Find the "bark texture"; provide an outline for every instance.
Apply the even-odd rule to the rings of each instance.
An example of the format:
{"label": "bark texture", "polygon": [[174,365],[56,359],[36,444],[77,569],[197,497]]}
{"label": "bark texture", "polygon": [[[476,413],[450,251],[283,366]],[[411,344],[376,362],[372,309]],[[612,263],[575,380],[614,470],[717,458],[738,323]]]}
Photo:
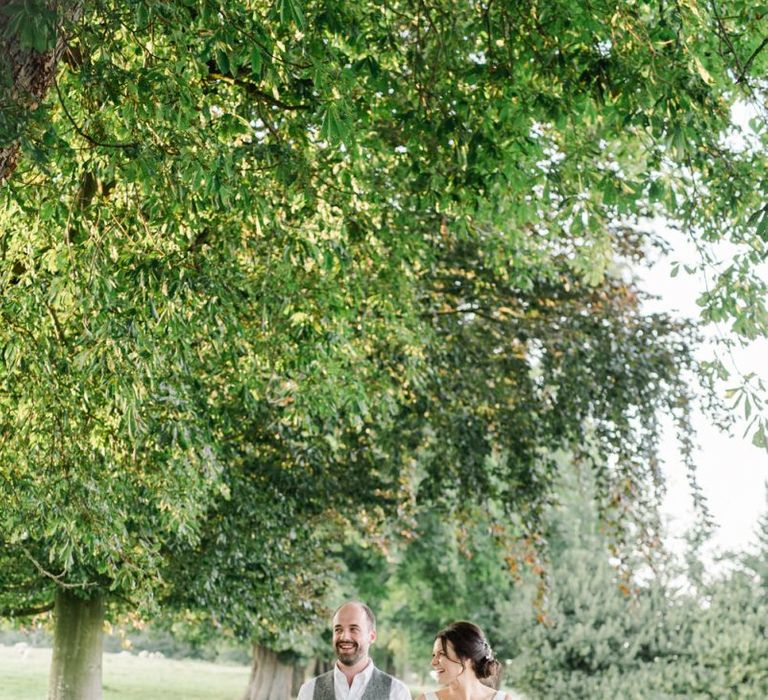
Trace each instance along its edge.
{"label": "bark texture", "polygon": [[293,673],[293,666],[282,662],[275,652],[259,645],[253,645],[253,663],[250,681],[243,700],[290,700],[291,696]]}
{"label": "bark texture", "polygon": [[60,589],[56,592],[54,614],[54,646],[50,674],[48,700],[102,700],[102,634],[104,615],[104,606],[103,597],[99,594],[95,595],[89,600],[83,600],[67,590]]}
{"label": "bark texture", "polygon": [[66,45],[62,26],[79,18],[83,8],[84,0],[49,0],[47,6],[57,9],[59,19],[56,44],[51,50],[41,53],[29,48],[23,48],[15,37],[4,37],[9,18],[2,11],[11,4],[11,0],[0,0],[0,96],[0,184],[14,171],[19,159],[18,125],[22,123],[24,114],[36,108],[48,92],[53,84],[58,64]]}
{"label": "bark texture", "polygon": [[311,668],[314,668],[314,663],[307,664],[305,663],[298,663],[293,666],[291,686],[291,697],[296,697],[302,684],[304,683],[306,679],[311,673]]}

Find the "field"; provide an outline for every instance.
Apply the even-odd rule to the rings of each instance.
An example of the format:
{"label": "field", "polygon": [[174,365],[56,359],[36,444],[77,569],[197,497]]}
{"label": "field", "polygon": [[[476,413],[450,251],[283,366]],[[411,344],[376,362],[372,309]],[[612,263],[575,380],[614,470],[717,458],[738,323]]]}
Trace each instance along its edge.
{"label": "field", "polygon": [[[222,665],[199,661],[158,658],[141,658],[133,655],[105,653],[103,659],[104,700],[240,700],[247,685],[250,669],[244,666]],[[0,700],[44,700],[47,692],[47,679],[51,655],[51,649],[19,648],[0,645]]]}
{"label": "field", "polygon": [[[103,678],[104,700],[241,700],[249,679],[250,668],[246,666],[218,664],[201,661],[160,658],[145,658],[125,653],[120,654],[104,653],[103,658]],[[51,649],[9,646],[0,644],[0,700],[45,700],[51,655]],[[427,689],[435,689],[434,685],[410,687],[414,697]],[[524,700],[522,696],[507,688],[513,700]]]}

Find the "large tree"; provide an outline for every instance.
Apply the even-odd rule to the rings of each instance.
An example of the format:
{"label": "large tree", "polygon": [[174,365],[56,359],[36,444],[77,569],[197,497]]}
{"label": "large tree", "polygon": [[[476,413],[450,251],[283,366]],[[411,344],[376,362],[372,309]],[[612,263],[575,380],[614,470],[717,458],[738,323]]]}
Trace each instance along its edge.
{"label": "large tree", "polygon": [[[533,556],[541,542],[541,514],[551,496],[553,480],[562,463],[555,459],[556,450],[569,447],[582,455],[599,454],[600,507],[617,540],[625,532],[639,532],[644,545],[653,547],[659,536],[654,519],[654,504],[661,485],[657,467],[658,411],[672,415],[685,426],[689,403],[690,327],[640,312],[642,296],[634,286],[611,274],[597,289],[563,273],[558,278],[534,280],[527,294],[513,289],[477,256],[479,240],[445,247],[442,260],[424,275],[420,305],[431,340],[423,345],[425,370],[412,379],[401,379],[404,358],[383,338],[373,345],[374,364],[394,377],[369,407],[357,406],[322,423],[317,434],[283,425],[278,435],[263,432],[262,426],[279,424],[274,416],[246,426],[238,444],[247,447],[239,469],[227,469],[230,498],[217,500],[207,519],[201,544],[173,558],[187,573],[171,577],[180,584],[167,603],[195,609],[257,641],[256,655],[264,665],[266,650],[301,653],[292,630],[305,624],[311,633],[314,610],[285,595],[269,595],[269,588],[292,582],[291,592],[321,602],[335,571],[333,563],[345,529],[374,549],[389,540],[396,551],[404,541],[415,540],[406,550],[416,568],[404,569],[403,578],[428,581],[433,561],[425,552],[445,550],[426,524],[414,528],[410,521],[422,521],[433,509],[441,520],[473,521],[472,510],[486,514],[482,524],[471,529],[492,528],[497,534],[496,559],[508,558],[510,568]],[[422,620],[420,634],[441,624],[434,608],[403,609],[395,621]],[[435,594],[436,608],[462,605],[443,591]],[[283,618],[271,626],[263,624],[266,609]],[[349,553],[342,546],[339,557],[346,561]]]}
{"label": "large tree", "polygon": [[[571,3],[327,2],[0,2],[0,28],[4,33],[0,173],[4,178],[0,247],[0,444],[4,596],[13,610],[49,605],[56,592],[58,615],[77,609],[97,626],[103,598],[149,601],[169,595],[181,551],[195,550],[216,522],[242,523],[220,503],[230,497],[234,514],[265,463],[229,449],[251,423],[280,446],[286,429],[308,445],[397,444],[370,426],[390,427],[401,410],[409,423],[408,448],[452,456],[450,482],[462,486],[461,458],[473,476],[502,493],[531,531],[549,483],[536,468],[533,442],[507,431],[472,388],[486,376],[527,384],[515,352],[537,356],[541,349],[513,342],[513,319],[529,308],[541,315],[574,284],[597,295],[587,314],[600,315],[599,289],[615,253],[617,225],[665,210],[701,241],[731,238],[744,250],[703,303],[710,318],[737,318],[736,330],[748,337],[764,331],[765,312],[753,265],[764,253],[765,210],[759,186],[765,167],[760,149],[738,147],[725,139],[734,100],[748,98],[765,60],[757,10],[735,3],[724,13],[690,1],[673,6],[615,2],[574,8]],[[595,433],[607,449],[634,426],[642,387],[625,403],[619,365],[596,377],[595,392],[558,396],[582,417],[602,405]],[[465,386],[446,370],[469,361],[460,342],[488,332],[500,352]],[[453,405],[432,429],[468,438],[424,444],[424,387],[443,384]],[[655,479],[653,469],[636,473],[622,494],[606,479],[603,497],[637,505]],[[328,459],[306,469],[318,489],[348,473],[349,462]],[[51,697],[66,697],[81,661],[61,653]],[[552,338],[541,367],[588,368],[585,353],[562,354]],[[369,451],[385,469],[383,483],[396,484],[409,452]],[[549,436],[574,437],[576,426],[550,397]],[[500,401],[499,415],[524,430],[528,424]],[[508,450],[502,462],[479,458],[501,444]],[[467,312],[492,314],[488,326],[468,322]],[[267,474],[284,469],[282,457],[267,462]],[[505,289],[487,304],[486,287]],[[376,485],[363,499],[388,495]]]}

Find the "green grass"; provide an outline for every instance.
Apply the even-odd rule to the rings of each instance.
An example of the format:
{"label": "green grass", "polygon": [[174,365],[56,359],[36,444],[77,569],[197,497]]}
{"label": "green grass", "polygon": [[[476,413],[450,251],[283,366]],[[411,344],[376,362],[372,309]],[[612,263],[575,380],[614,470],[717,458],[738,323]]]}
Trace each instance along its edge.
{"label": "green grass", "polygon": [[[248,683],[250,669],[244,666],[222,665],[200,661],[148,658],[140,658],[136,656],[105,653],[103,659],[103,676],[104,700],[240,700]],[[51,653],[50,649],[28,648],[24,654],[14,647],[0,646],[0,700],[42,700],[46,697]]]}
{"label": "green grass", "polygon": [[[141,658],[136,655],[104,653],[103,658],[103,678],[104,700],[241,700],[250,677],[250,668],[246,666],[218,664],[201,661],[158,658]],[[0,644],[0,700],[45,700],[51,656],[51,649],[27,647],[24,651]],[[437,685],[410,688],[415,698],[425,690],[435,690]],[[508,690],[514,700],[523,700],[523,696]]]}

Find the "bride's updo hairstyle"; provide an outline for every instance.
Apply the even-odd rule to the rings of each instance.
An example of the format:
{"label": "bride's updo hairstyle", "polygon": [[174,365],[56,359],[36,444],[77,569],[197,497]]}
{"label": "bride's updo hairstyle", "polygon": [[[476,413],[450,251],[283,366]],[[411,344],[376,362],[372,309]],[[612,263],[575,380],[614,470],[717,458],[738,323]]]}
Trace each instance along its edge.
{"label": "bride's updo hairstyle", "polygon": [[456,621],[443,629],[436,635],[436,639],[440,640],[443,652],[448,655],[447,644],[449,641],[463,666],[469,660],[478,679],[495,679],[498,675],[501,665],[496,659],[490,646],[482,630],[476,625],[468,621]]}

